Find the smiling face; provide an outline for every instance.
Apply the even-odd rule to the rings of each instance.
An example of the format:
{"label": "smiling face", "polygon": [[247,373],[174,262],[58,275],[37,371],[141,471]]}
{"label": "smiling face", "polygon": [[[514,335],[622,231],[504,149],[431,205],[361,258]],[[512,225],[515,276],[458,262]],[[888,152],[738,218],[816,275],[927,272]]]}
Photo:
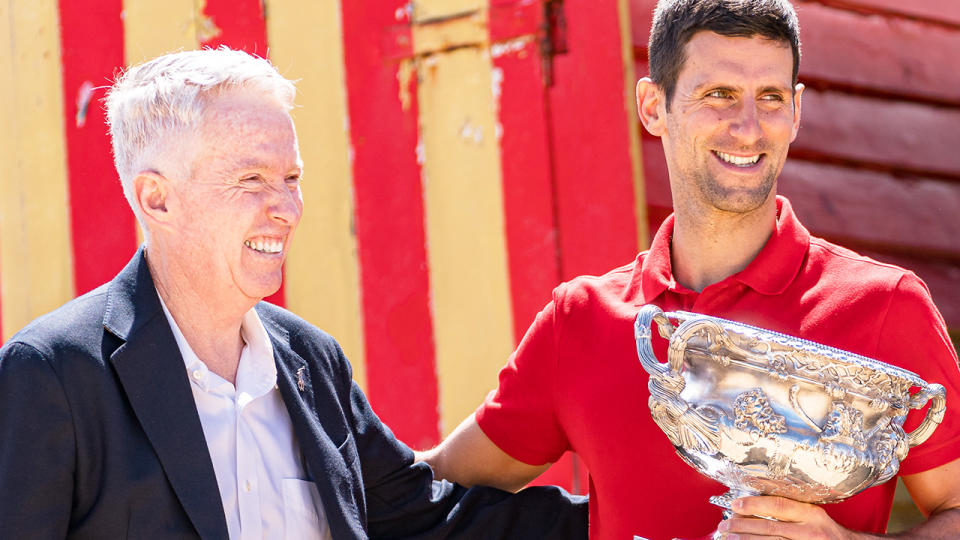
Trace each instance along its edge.
{"label": "smiling face", "polygon": [[170,197],[172,245],[180,271],[192,281],[191,288],[209,301],[239,300],[246,303],[258,301],[278,290],[282,281],[282,266],[302,213],[300,178],[302,168],[293,121],[281,104],[258,95],[235,92],[218,97],[207,107],[201,128],[192,139],[194,160],[189,178],[172,180]]}
{"label": "smiling face", "polygon": [[684,61],[669,111],[662,93],[656,103],[659,122],[652,131],[661,137],[669,171],[675,206],[684,205],[737,213],[750,212],[766,204],[773,204],[776,182],[799,126],[802,85],[792,88],[793,57],[789,45],[758,37],[747,38],[723,36],[704,30],[694,35],[686,45]]}

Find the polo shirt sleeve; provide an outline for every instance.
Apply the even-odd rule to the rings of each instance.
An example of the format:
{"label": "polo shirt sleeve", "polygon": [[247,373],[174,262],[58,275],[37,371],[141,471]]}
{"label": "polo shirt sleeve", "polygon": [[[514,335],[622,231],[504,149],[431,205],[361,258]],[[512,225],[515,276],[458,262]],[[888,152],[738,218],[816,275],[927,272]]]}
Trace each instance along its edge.
{"label": "polo shirt sleeve", "polygon": [[554,293],[554,298],[538,315],[519,345],[499,374],[499,385],[476,411],[476,419],[482,431],[502,450],[514,458],[530,465],[540,465],[557,461],[570,446],[556,416],[557,368],[558,363],[557,344],[556,306],[560,287]]}
{"label": "polo shirt sleeve", "polygon": [[[907,475],[922,472],[960,458],[960,371],[956,352],[950,340],[944,319],[935,306],[926,285],[915,274],[907,273],[900,280],[895,290],[881,328],[877,358],[913,371],[928,383],[938,383],[946,388],[946,412],[943,420],[928,440],[910,450],[900,469],[900,474]],[[929,407],[909,412],[904,428],[908,433],[914,430],[924,418]]]}

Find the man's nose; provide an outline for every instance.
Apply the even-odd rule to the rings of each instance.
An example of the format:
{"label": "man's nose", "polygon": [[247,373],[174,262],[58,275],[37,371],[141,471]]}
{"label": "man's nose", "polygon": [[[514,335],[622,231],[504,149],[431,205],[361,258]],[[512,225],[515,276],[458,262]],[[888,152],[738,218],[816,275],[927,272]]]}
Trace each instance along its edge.
{"label": "man's nose", "polygon": [[291,189],[285,185],[277,188],[270,190],[268,212],[271,218],[280,222],[286,225],[296,225],[300,218],[302,213],[302,201],[300,189]]}
{"label": "man's nose", "polygon": [[751,145],[757,142],[762,136],[762,130],[760,124],[759,112],[756,103],[750,100],[746,100],[738,107],[736,115],[732,122],[730,129],[732,135],[736,137],[741,144],[746,145]]}

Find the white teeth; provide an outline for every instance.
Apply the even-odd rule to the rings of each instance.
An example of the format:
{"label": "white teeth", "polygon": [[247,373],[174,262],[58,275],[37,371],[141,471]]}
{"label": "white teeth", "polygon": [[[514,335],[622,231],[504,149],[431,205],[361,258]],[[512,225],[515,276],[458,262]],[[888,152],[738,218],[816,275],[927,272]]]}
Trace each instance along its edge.
{"label": "white teeth", "polygon": [[736,156],[717,151],[716,155],[726,162],[739,166],[748,166],[757,163],[760,157],[760,154],[748,157]]}
{"label": "white teeth", "polygon": [[283,248],[283,242],[276,240],[257,240],[255,241],[247,240],[243,242],[245,246],[261,253],[275,254],[281,252]]}

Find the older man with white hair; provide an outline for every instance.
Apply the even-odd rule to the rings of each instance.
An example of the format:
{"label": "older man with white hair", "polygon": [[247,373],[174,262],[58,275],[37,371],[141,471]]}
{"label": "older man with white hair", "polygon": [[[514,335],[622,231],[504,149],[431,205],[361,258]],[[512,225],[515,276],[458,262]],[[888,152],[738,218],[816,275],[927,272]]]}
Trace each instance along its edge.
{"label": "older man with white hair", "polygon": [[432,480],[432,472],[378,420],[351,376],[350,366],[334,339],[291,313],[260,301],[281,286],[282,266],[302,212],[301,183],[302,167],[292,118],[294,87],[265,60],[241,52],[223,49],[172,53],[127,70],[110,91],[107,106],[117,168],[125,194],[145,233],[145,244],[115,279],[26,326],[0,350],[0,535],[4,538],[183,538],[550,537],[585,537],[586,501],[553,488],[533,488],[514,494],[487,488],[471,489]]}

